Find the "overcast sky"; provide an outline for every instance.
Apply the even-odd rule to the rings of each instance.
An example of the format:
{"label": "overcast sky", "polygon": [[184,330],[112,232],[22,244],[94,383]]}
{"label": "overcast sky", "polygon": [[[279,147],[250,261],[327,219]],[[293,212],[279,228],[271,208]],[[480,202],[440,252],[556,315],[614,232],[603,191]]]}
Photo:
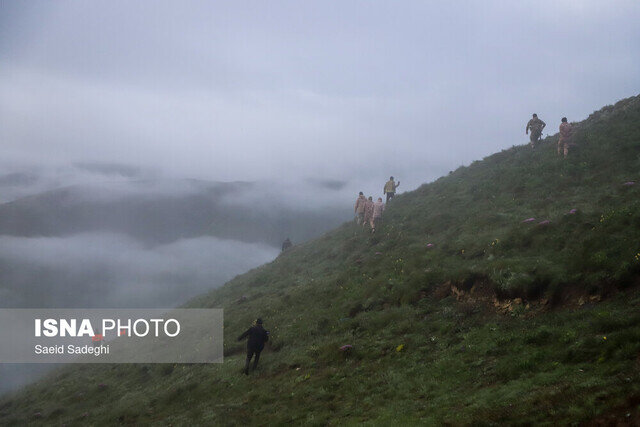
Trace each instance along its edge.
{"label": "overcast sky", "polygon": [[239,2],[143,1],[5,1],[0,1],[0,134],[3,161],[45,163],[88,161],[124,163],[157,169],[171,175],[221,180],[298,179],[304,177],[329,177],[380,186],[391,173],[398,176],[409,189],[500,149],[527,142],[523,129],[532,112],[537,112],[555,134],[561,116],[577,121],[604,105],[640,92],[640,1],[624,1],[370,1],[247,1]]}

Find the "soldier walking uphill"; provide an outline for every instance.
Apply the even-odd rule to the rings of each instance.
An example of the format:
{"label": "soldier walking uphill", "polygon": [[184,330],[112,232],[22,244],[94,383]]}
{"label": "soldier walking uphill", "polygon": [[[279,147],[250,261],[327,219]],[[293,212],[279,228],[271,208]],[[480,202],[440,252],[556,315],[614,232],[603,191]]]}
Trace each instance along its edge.
{"label": "soldier walking uphill", "polygon": [[248,337],[247,346],[247,355],[244,370],[244,374],[249,375],[249,368],[252,357],[255,355],[253,366],[254,372],[257,367],[260,356],[260,354],[269,338],[269,332],[264,329],[262,325],[263,323],[262,319],[258,318],[254,323],[255,324],[242,334],[238,339],[238,342]]}
{"label": "soldier walking uphill", "polygon": [[529,134],[529,131],[531,131],[530,138],[530,143],[532,148],[534,148],[536,143],[541,139],[542,131],[546,125],[546,124],[536,116],[538,115],[534,113],[531,120],[527,123],[526,130],[526,134]]}
{"label": "soldier walking uphill", "polygon": [[282,252],[283,252],[291,248],[293,245],[288,236],[283,242],[282,245]]}
{"label": "soldier walking uphill", "polygon": [[354,208],[356,224],[361,225],[364,221],[365,207],[367,200],[365,196],[364,197],[363,192],[360,192],[355,204]]}
{"label": "soldier walking uphill", "polygon": [[559,136],[557,152],[558,152],[558,155],[564,155],[564,158],[566,158],[568,154],[570,145],[573,145],[573,130],[572,126],[568,122],[566,117],[562,117],[559,129],[560,136]]}
{"label": "soldier walking uphill", "polygon": [[392,175],[385,185],[383,191],[384,194],[386,194],[386,202],[388,203],[390,199],[394,197],[396,192],[396,188],[400,185],[400,181],[396,182],[394,182],[394,178]]}
{"label": "soldier walking uphill", "polygon": [[380,227],[382,220],[382,216],[386,205],[382,202],[382,198],[378,198],[373,207],[373,212],[370,224],[372,233],[374,233],[376,228]]}
{"label": "soldier walking uphill", "polygon": [[363,223],[363,228],[364,228],[371,223],[373,216],[374,204],[372,196],[371,197],[370,195],[365,203],[365,207]]}

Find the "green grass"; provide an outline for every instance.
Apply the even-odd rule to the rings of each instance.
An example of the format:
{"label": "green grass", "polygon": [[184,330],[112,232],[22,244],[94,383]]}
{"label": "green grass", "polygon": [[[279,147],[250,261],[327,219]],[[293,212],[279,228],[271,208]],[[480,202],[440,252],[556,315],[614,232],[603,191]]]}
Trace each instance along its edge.
{"label": "green grass", "polygon": [[[237,277],[223,287],[189,302],[190,307],[223,307],[225,311],[225,363],[221,365],[90,365],[67,368],[36,384],[0,400],[0,425],[46,424],[284,424],[478,424],[582,423],[621,410],[636,414],[640,390],[640,290],[640,186],[623,186],[624,181],[637,180],[640,169],[640,97],[633,97],[598,112],[581,124],[576,139],[579,145],[566,162],[555,155],[556,136],[547,138],[535,151],[523,145],[496,154],[394,199],[387,211],[383,228],[373,237],[349,223],[316,240],[300,245],[268,264]],[[273,336],[258,372],[248,378],[240,375],[245,347],[233,339],[257,316],[263,317]],[[445,282],[467,291],[481,285],[486,300],[521,298],[523,303],[507,314],[498,313],[488,301],[458,301],[446,292]],[[605,296],[602,302],[577,305],[579,298],[589,301],[589,295]],[[337,350],[344,343],[355,346],[349,355]],[[532,224],[521,223],[528,216],[539,220]],[[542,227],[536,222],[549,219],[551,224]]]}

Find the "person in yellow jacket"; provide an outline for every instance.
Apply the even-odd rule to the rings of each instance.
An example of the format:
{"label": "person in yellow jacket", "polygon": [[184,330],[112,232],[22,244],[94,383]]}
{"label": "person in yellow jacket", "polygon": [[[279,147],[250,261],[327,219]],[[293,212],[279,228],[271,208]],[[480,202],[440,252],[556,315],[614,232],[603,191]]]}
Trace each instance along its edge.
{"label": "person in yellow jacket", "polygon": [[393,176],[391,176],[389,180],[390,181],[387,181],[384,187],[384,194],[386,194],[386,200],[387,202],[394,197],[396,192],[396,188],[400,185],[400,180],[396,183]]}

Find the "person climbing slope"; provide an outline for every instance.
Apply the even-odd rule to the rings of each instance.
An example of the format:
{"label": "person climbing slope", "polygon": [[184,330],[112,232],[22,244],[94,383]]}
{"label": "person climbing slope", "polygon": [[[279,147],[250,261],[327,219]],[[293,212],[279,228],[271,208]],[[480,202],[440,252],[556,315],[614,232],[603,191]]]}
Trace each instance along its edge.
{"label": "person climbing slope", "polygon": [[572,144],[573,128],[568,122],[566,117],[562,117],[559,129],[560,136],[559,136],[557,152],[559,156],[560,155],[564,154],[564,158],[566,158],[569,152],[569,148]]}
{"label": "person climbing slope", "polygon": [[354,208],[356,224],[360,225],[363,221],[364,217],[365,205],[367,200],[365,196],[364,197],[363,192],[360,192],[355,204]]}
{"label": "person climbing slope", "polygon": [[238,342],[248,337],[247,346],[247,355],[245,365],[243,372],[245,375],[249,375],[249,368],[252,357],[255,356],[253,366],[253,370],[256,370],[260,356],[260,354],[269,338],[269,332],[263,328],[263,322],[261,318],[259,318],[253,323],[255,324],[242,334],[238,339]]}
{"label": "person climbing slope", "polygon": [[401,184],[399,180],[396,184],[394,181],[394,177],[392,175],[389,180],[385,185],[383,190],[386,195],[386,198],[387,204],[391,198],[392,199],[395,195],[397,187]]}
{"label": "person climbing slope", "polygon": [[363,223],[363,228],[367,225],[371,223],[373,216],[374,203],[372,197],[373,196],[369,196],[367,201],[365,203],[365,207]]}
{"label": "person climbing slope", "polygon": [[546,125],[546,123],[539,119],[536,113],[534,113],[531,118],[527,123],[525,131],[528,135],[531,130],[530,141],[531,147],[534,148],[536,143],[538,142],[541,137],[543,129]]}
{"label": "person climbing slope", "polygon": [[382,200],[382,198],[378,198],[373,207],[373,213],[370,224],[373,234],[377,228],[379,228],[382,222],[382,215],[385,209],[385,205]]}

